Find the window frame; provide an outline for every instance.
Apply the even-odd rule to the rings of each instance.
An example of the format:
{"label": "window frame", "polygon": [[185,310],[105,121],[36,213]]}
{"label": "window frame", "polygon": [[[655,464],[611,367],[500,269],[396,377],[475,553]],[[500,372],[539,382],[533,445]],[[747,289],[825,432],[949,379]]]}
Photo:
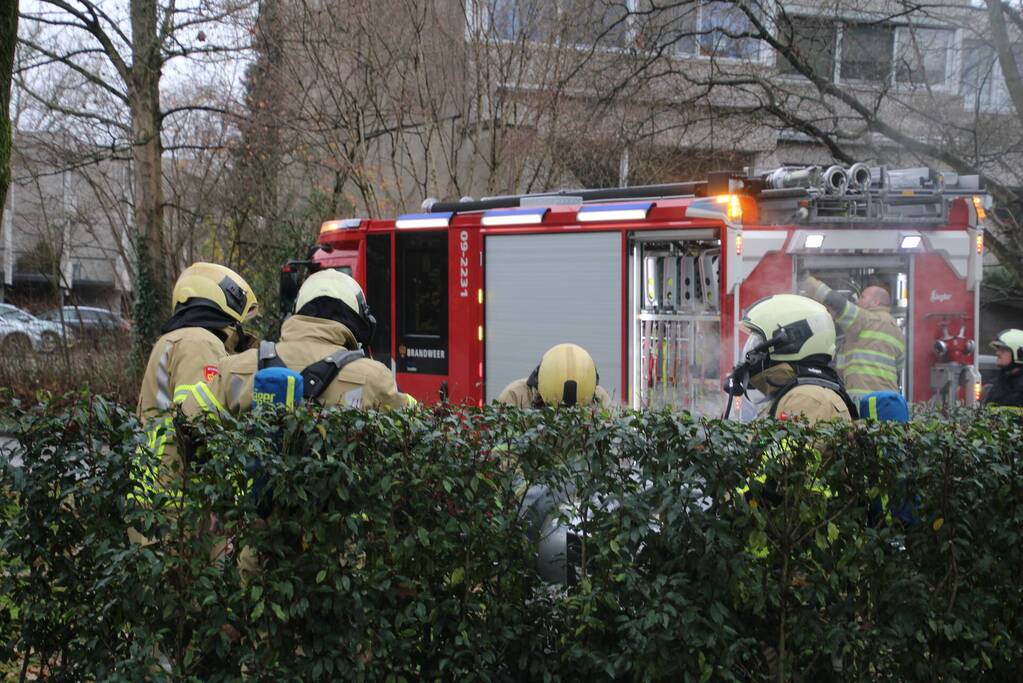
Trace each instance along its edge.
{"label": "window frame", "polygon": [[[955,92],[956,85],[955,70],[955,56],[959,30],[951,27],[934,24],[895,24],[895,34],[893,42],[893,54],[891,79],[895,87],[901,91],[914,91],[922,89],[929,91],[945,93],[950,92]],[[948,38],[945,55],[944,78],[941,82],[932,84],[924,82],[919,83],[899,80],[898,73],[898,58],[900,47],[900,37],[912,30],[926,30],[941,31],[947,34]]]}
{"label": "window frame", "polygon": [[[723,0],[698,0],[695,30],[693,45],[694,49],[694,54],[685,54],[673,50],[674,56],[694,58],[707,61],[721,61],[731,63],[747,63],[762,65],[770,64],[774,51],[762,40],[755,38],[747,38],[755,43],[756,52],[755,56],[747,57],[736,57],[718,54],[703,54],[700,44],[701,39],[711,34],[715,29],[710,29],[705,35],[703,27],[704,11],[708,6]],[[766,19],[765,23],[769,26],[771,22],[777,15],[776,9],[773,2],[764,2],[763,7]],[[745,39],[739,38],[731,38],[725,37],[731,41],[740,41]]]}
{"label": "window frame", "polygon": [[[841,35],[842,21],[841,17],[828,16],[815,12],[807,8],[794,8],[786,11],[786,16],[790,18],[803,19],[826,19],[830,24],[834,40],[834,51],[832,56],[831,71],[828,81],[833,84],[838,82],[838,70],[841,53]],[[808,78],[799,72],[783,72],[779,70],[779,64],[787,61],[785,57],[772,50],[774,54],[775,77],[797,81],[809,82]]]}
{"label": "window frame", "polygon": [[959,51],[960,55],[956,86],[958,94],[962,100],[963,109],[967,112],[975,112],[981,114],[1008,114],[1013,112],[1013,105],[996,50],[991,46],[992,59],[991,80],[988,90],[988,96],[979,98],[966,94],[963,87],[963,74],[965,66],[965,45],[968,41],[980,45],[985,45],[978,37],[972,39],[962,36]]}
{"label": "window frame", "polygon": [[862,26],[870,22],[864,20],[846,19],[839,18],[836,24],[838,33],[837,37],[836,50],[835,79],[832,83],[856,86],[885,87],[890,87],[894,84],[895,72],[897,24],[889,24],[892,32],[892,39],[888,72],[883,80],[874,80],[859,78],[847,78],[842,76],[842,63],[846,40],[846,31],[850,28],[856,26]]}
{"label": "window frame", "polygon": [[[468,39],[478,41],[489,40],[496,44],[515,45],[521,43],[532,46],[583,50],[596,49],[603,52],[625,52],[635,48],[636,31],[634,15],[641,0],[619,0],[627,6],[626,26],[622,45],[572,42],[563,41],[559,31],[555,32],[554,40],[549,41],[524,38],[521,34],[510,37],[498,35],[495,30],[492,35],[489,30],[493,20],[493,5],[503,0],[475,0],[466,4],[466,34]],[[556,22],[559,28],[566,10],[563,3],[570,0],[535,0],[539,5],[553,3],[557,18]]]}
{"label": "window frame", "polygon": [[[830,83],[837,85],[880,87],[891,87],[901,91],[912,91],[928,85],[923,83],[914,83],[898,79],[898,60],[900,39],[907,31],[917,29],[947,31],[948,39],[945,58],[945,77],[943,81],[929,86],[933,92],[955,93],[959,87],[959,63],[957,57],[961,40],[961,30],[948,25],[935,22],[917,23],[894,21],[887,22],[893,33],[891,51],[891,61],[887,76],[882,80],[873,80],[858,78],[843,78],[841,71],[843,53],[845,46],[847,28],[876,22],[867,16],[837,15],[822,14],[806,7],[795,7],[785,11],[789,18],[809,19],[818,18],[826,20],[832,24],[835,35],[835,46]],[[774,52],[775,76],[782,79],[809,81],[803,74],[781,71],[781,64],[786,58]]]}

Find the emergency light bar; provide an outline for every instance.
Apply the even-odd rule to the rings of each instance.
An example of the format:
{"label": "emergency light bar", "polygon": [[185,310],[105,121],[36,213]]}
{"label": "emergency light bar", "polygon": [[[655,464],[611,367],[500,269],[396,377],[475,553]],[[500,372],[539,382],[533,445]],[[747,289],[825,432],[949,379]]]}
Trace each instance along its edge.
{"label": "emergency light bar", "polygon": [[716,220],[725,220],[731,222],[741,222],[743,215],[742,204],[739,195],[733,194],[727,194],[713,197],[702,198],[694,200],[685,210],[685,218],[708,218]]}
{"label": "emergency light bar", "polygon": [[644,220],[654,202],[637,202],[633,203],[594,205],[584,206],[577,212],[577,220],[581,222],[591,222],[625,220]]}
{"label": "emergency light bar", "polygon": [[447,228],[455,212],[439,212],[437,213],[430,213],[408,214],[400,215],[396,221],[395,226],[400,229],[419,228]]}
{"label": "emergency light bar", "polygon": [[541,208],[535,208],[487,211],[482,218],[482,225],[487,226],[528,225],[533,225],[542,223],[549,210],[546,206]]}
{"label": "emergency light bar", "polygon": [[320,234],[337,230],[346,229],[354,229],[360,227],[362,220],[361,218],[350,218],[348,219],[341,219],[326,221],[321,224]]}

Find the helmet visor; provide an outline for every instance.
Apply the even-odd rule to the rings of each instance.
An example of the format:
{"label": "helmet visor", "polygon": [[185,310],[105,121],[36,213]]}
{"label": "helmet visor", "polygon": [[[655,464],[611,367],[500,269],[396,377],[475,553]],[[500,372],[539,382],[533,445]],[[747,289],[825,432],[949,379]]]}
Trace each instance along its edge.
{"label": "helmet visor", "polygon": [[758,346],[764,343],[765,339],[764,335],[758,332],[750,332],[745,343],[740,355],[740,361],[745,360],[748,354],[754,350]]}
{"label": "helmet visor", "polygon": [[248,322],[253,320],[259,317],[260,313],[259,306],[258,302],[254,301],[253,302],[249,309],[244,316],[243,322]]}

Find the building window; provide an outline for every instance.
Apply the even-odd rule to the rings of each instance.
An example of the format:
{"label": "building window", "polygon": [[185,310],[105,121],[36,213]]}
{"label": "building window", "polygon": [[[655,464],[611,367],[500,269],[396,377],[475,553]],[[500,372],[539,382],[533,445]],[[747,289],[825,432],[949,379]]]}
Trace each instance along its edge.
{"label": "building window", "polygon": [[632,9],[632,0],[558,0],[557,4],[562,20],[562,43],[577,45],[594,45],[606,47],[626,47],[629,41],[629,16]]}
{"label": "building window", "polygon": [[[827,80],[833,80],[837,40],[837,27],[835,22],[822,17],[808,16],[784,16],[779,21],[779,37],[781,42],[791,45],[793,52],[808,64],[814,74]],[[783,74],[799,74],[797,70],[785,57],[778,59],[778,71]]]}
{"label": "building window", "polygon": [[976,39],[963,39],[962,46],[960,88],[964,108],[971,111],[993,112],[1006,111],[1010,106],[1010,100],[995,50],[990,43]]}
{"label": "building window", "polygon": [[649,50],[658,50],[665,46],[670,46],[670,53],[682,56],[692,56],[696,54],[696,43],[699,14],[699,3],[674,3],[667,7],[660,7],[651,0],[640,0],[638,14],[633,17],[637,44],[639,48]]}
{"label": "building window", "polygon": [[714,1],[701,1],[699,8],[699,52],[700,56],[742,59],[757,59],[759,55],[760,42],[751,36],[757,33],[747,14],[738,6],[730,2]]}
{"label": "building window", "polygon": [[894,48],[895,33],[894,26],[873,24],[847,24],[842,31],[842,40],[840,64],[841,80],[848,81],[887,82],[892,72],[892,60]]}
{"label": "building window", "polygon": [[896,53],[896,83],[943,87],[947,84],[949,69],[948,65],[953,32],[936,28],[898,27],[896,35],[897,48]]}
{"label": "building window", "polygon": [[554,42],[557,31],[557,10],[555,5],[545,0],[488,0],[489,33],[498,39],[513,41],[523,39],[538,42]]}
{"label": "building window", "polygon": [[625,47],[629,41],[629,16],[635,0],[488,0],[485,16],[489,17],[489,34],[498,39],[511,41],[524,40],[535,42],[569,45],[595,45],[609,47]]}

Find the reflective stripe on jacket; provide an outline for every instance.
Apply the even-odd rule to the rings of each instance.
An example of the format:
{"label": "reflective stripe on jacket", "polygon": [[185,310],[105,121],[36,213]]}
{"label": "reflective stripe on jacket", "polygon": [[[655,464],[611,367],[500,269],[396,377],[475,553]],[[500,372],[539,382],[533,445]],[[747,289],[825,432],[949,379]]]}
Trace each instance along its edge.
{"label": "reflective stripe on jacket", "polygon": [[836,367],[850,396],[857,401],[864,396],[876,391],[899,391],[899,377],[905,361],[905,336],[886,306],[864,308],[845,300],[840,309],[836,309],[828,295],[833,292],[827,285],[813,278],[808,278],[811,296],[829,307],[835,319],[836,327],[846,336],[836,358]]}
{"label": "reflective stripe on jacket", "polygon": [[158,472],[145,467],[136,485],[139,494],[151,495],[161,490],[182,466],[174,440],[172,419],[164,413],[176,405],[181,405],[187,392],[217,372],[218,362],[227,353],[223,343],[212,331],[197,327],[185,327],[164,334],[155,343],[150,355],[140,391],[137,413],[146,430],[148,446],[160,463]]}
{"label": "reflective stripe on jacket", "polygon": [[[340,406],[368,408],[399,408],[414,404],[414,399],[398,391],[393,374],[384,364],[368,358],[362,358],[345,365],[317,400],[325,407]],[[259,368],[258,347],[245,352],[222,360],[218,375],[204,386],[182,393],[188,415],[200,410],[226,410],[235,416],[252,408],[254,377]],[[347,327],[334,321],[302,315],[292,315],[282,326],[280,342],[276,345],[278,356],[289,369],[299,372],[343,347],[356,348],[356,341]]]}

